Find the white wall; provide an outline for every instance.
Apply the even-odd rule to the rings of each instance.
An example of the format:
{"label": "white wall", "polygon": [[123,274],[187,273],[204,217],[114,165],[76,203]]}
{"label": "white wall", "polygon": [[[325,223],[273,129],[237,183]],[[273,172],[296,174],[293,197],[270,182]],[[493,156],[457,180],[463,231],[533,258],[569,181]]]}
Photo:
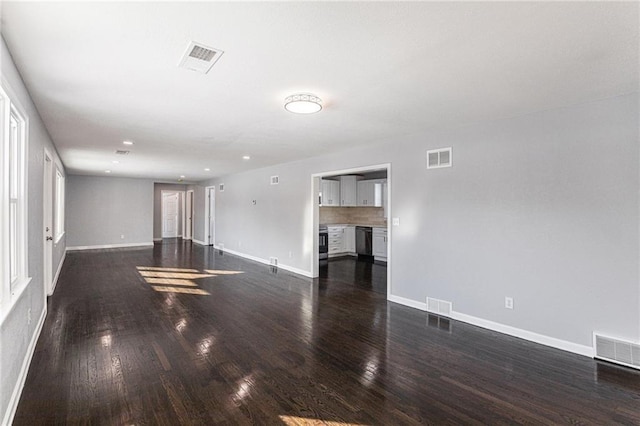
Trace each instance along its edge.
{"label": "white wall", "polygon": [[[46,309],[43,269],[43,218],[44,148],[53,156],[52,160],[62,168],[62,164],[49,135],[14,64],[5,42],[1,38],[0,49],[0,68],[3,85],[7,85],[12,99],[23,107],[29,120],[28,159],[28,274],[32,279],[17,300],[13,308],[0,325],[0,423],[5,424],[13,414],[17,404],[21,387],[26,376],[28,366],[26,362],[30,358]],[[54,246],[52,276],[57,272],[64,256],[66,241],[64,237]],[[28,314],[30,310],[32,321],[28,324]]]}
{"label": "white wall", "polygon": [[[456,312],[584,347],[591,347],[592,331],[640,342],[639,217],[639,178],[638,93],[625,96],[503,120],[434,131],[350,151],[223,177],[200,184],[225,183],[225,191],[216,193],[217,239],[228,248],[260,259],[276,256],[284,264],[310,272],[312,241],[312,215],[311,174],[391,162],[391,216],[400,218],[401,226],[392,228],[392,294],[411,304],[423,305],[427,296],[451,301]],[[426,150],[453,146],[453,168],[426,170]],[[515,310],[504,309],[504,296],[514,297]],[[269,186],[269,175],[280,175],[279,186]]]}
{"label": "white wall", "polygon": [[152,180],[127,178],[82,176],[71,175],[67,179],[67,219],[66,223],[67,233],[67,244],[69,248],[120,245],[141,245],[153,243],[153,203],[154,185]]}

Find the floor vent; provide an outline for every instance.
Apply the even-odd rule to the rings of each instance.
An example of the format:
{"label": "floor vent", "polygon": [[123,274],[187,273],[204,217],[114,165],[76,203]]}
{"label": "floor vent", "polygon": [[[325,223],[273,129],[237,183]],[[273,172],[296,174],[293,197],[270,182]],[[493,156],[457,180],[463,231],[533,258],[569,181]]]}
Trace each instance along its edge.
{"label": "floor vent", "polygon": [[270,257],[270,265],[273,266],[278,266],[278,258],[276,257]]}
{"label": "floor vent", "polygon": [[450,302],[432,298],[426,297],[427,305],[427,311],[433,313],[444,316],[450,317],[452,310],[452,303]]}
{"label": "floor vent", "polygon": [[631,342],[616,339],[600,335],[594,334],[595,358],[601,359],[637,369],[640,369],[640,344],[636,344]]}
{"label": "floor vent", "polygon": [[195,42],[191,42],[180,61],[179,65],[180,67],[206,74],[221,56],[224,52],[220,50],[203,45]]}

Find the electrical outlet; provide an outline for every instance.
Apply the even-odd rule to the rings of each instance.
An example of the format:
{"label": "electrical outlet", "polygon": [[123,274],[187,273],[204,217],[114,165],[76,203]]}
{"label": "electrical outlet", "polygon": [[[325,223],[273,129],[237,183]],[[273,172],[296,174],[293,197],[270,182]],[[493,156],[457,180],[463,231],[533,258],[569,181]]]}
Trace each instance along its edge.
{"label": "electrical outlet", "polygon": [[122,239],[126,238],[125,237],[124,234],[121,234],[120,237]]}
{"label": "electrical outlet", "polygon": [[394,226],[398,226],[400,225],[400,221],[398,217],[394,217],[396,218],[392,218],[392,225]]}
{"label": "electrical outlet", "polygon": [[289,251],[289,258],[292,258],[293,256],[293,255],[292,251]]}
{"label": "electrical outlet", "polygon": [[512,297],[505,297],[505,308],[509,309],[513,309],[514,307],[514,302]]}
{"label": "electrical outlet", "polygon": [[238,247],[241,247],[242,246],[242,242],[240,241],[238,241]]}

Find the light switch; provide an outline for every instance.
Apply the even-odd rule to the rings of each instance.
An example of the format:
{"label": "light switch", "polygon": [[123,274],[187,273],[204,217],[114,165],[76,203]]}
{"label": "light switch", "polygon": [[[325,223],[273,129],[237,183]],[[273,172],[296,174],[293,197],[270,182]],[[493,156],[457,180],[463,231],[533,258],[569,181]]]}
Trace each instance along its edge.
{"label": "light switch", "polygon": [[392,225],[394,226],[398,226],[400,225],[400,221],[398,217],[394,217],[396,218],[392,218]]}

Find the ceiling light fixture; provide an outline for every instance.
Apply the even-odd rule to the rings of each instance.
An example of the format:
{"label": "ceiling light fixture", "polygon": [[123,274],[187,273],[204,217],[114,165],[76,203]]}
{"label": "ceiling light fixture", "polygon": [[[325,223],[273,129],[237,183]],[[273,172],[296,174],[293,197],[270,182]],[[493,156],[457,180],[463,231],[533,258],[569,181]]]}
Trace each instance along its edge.
{"label": "ceiling light fixture", "polygon": [[293,113],[302,114],[309,114],[319,112],[322,108],[322,100],[318,97],[312,94],[296,94],[286,97],[284,106],[286,110]]}
{"label": "ceiling light fixture", "polygon": [[208,171],[206,172],[210,171],[210,168],[205,168],[204,171]]}
{"label": "ceiling light fixture", "polygon": [[111,170],[105,170],[105,173],[111,173]]}
{"label": "ceiling light fixture", "polygon": [[117,160],[112,161],[113,164],[119,164],[119,161]]}
{"label": "ceiling light fixture", "polygon": [[124,145],[131,145],[135,144],[131,141],[126,140],[122,142]]}
{"label": "ceiling light fixture", "polygon": [[251,157],[247,155],[245,155],[241,158],[243,158],[243,160],[250,160]]}

